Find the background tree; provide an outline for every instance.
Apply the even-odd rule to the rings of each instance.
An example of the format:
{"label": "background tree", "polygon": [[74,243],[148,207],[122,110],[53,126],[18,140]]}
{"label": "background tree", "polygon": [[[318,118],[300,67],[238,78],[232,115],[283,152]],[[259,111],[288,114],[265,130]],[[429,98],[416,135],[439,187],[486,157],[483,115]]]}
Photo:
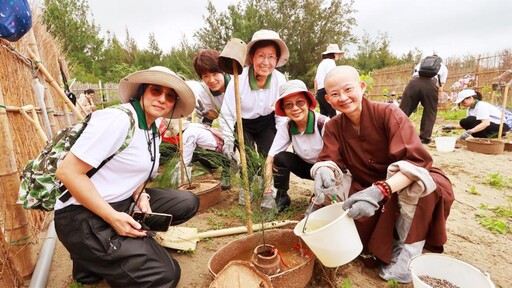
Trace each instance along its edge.
{"label": "background tree", "polygon": [[103,39],[98,37],[99,27],[94,24],[94,21],[88,21],[91,16],[90,9],[86,0],[45,0],[44,3],[46,8],[43,14],[43,21],[47,26],[51,34],[60,40],[74,73],[73,77],[79,78],[82,81],[96,81],[99,75],[96,74],[95,63],[101,56],[101,52],[103,48]]}

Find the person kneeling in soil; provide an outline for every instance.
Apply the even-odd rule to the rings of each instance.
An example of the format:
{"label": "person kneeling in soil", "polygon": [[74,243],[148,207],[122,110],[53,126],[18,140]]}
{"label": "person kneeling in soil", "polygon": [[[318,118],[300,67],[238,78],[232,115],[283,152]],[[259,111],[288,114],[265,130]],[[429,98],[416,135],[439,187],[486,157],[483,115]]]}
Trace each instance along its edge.
{"label": "person kneeling in soil", "polygon": [[[442,252],[447,239],[445,226],[454,198],[451,182],[439,169],[432,167],[432,157],[423,146],[411,121],[398,107],[384,103],[371,102],[363,97],[366,86],[361,80],[356,69],[350,66],[338,66],[329,72],[325,79],[326,99],[340,114],[332,118],[326,125],[323,138],[324,144],[316,163],[311,170],[311,175],[319,185],[315,185],[315,195],[337,193],[344,201],[342,207],[354,220],[363,244],[363,257],[366,265],[382,264],[379,275],[382,279],[389,280],[394,279],[400,283],[411,283],[411,275],[408,269],[408,263],[411,258],[421,254],[424,247],[435,252]],[[344,177],[351,177],[342,173],[345,167],[352,176],[351,185],[342,185]],[[394,238],[395,230],[398,238]],[[370,263],[369,259],[377,259]]]}
{"label": "person kneeling in soil", "polygon": [[[459,104],[467,109],[466,118],[461,119],[458,126],[443,126],[443,131],[448,132],[454,129],[465,129],[465,131],[459,138],[460,140],[464,140],[470,136],[478,138],[492,138],[498,136],[499,128],[501,121],[501,111],[495,106],[487,102],[479,100],[482,99],[474,89],[464,89],[458,95],[455,104]],[[510,130],[510,127],[505,123],[503,123],[502,137],[506,132]]]}
{"label": "person kneeling in soil", "polygon": [[[290,172],[291,172],[303,179],[312,179],[309,172],[315,161],[323,145],[322,136],[324,124],[328,121],[328,117],[318,113],[314,112],[316,105],[316,101],[312,93],[308,91],[305,84],[299,80],[292,80],[280,86],[280,96],[275,105],[275,114],[279,116],[287,116],[289,119],[287,123],[279,126],[265,163],[265,175],[266,183],[261,208],[273,209],[277,206],[278,212],[285,210],[290,204],[290,198],[287,193],[289,186]],[[277,190],[275,201],[272,195],[272,173],[274,186]],[[294,152],[290,152],[286,151],[291,143]]]}
{"label": "person kneeling in soil", "polygon": [[[70,151],[57,168],[56,176],[69,190],[70,197],[66,202],[61,195],[55,206],[55,227],[59,239],[69,252],[73,261],[73,280],[83,284],[93,284],[105,279],[111,287],[174,287],[178,284],[181,272],[178,262],[144,230],[130,214],[137,207],[142,212],[153,212],[173,214],[172,224],[177,225],[185,222],[195,215],[199,207],[199,199],[192,192],[152,188],[144,189],[147,179],[155,174],[160,155],[158,149],[161,139],[156,129],[161,117],[178,118],[191,113],[195,105],[194,95],[184,81],[166,67],[157,66],[149,69],[135,72],[122,79],[119,86],[119,94],[123,102],[121,106],[128,113],[115,109],[106,109],[93,112],[89,123]],[[87,173],[125,145],[126,139],[130,139],[126,148],[116,155],[90,178]],[[135,125],[134,134],[127,136],[130,125]]]}

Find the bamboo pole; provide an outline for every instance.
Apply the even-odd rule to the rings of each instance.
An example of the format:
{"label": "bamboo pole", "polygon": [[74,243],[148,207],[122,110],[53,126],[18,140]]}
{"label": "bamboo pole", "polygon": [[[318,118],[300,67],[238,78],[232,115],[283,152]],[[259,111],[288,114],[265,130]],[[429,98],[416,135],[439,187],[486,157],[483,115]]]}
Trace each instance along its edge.
{"label": "bamboo pole", "polygon": [[[47,144],[48,138],[45,132],[42,128],[39,121],[38,116],[35,109],[33,105],[27,105],[19,108],[20,113],[22,114],[24,118],[25,118],[34,125],[39,135],[42,142],[43,146]],[[27,115],[27,111],[30,111],[32,116]]]}
{"label": "bamboo pole", "polygon": [[183,127],[181,118],[179,118],[178,121],[179,148],[180,172],[180,178],[181,184],[184,184],[185,182],[185,174],[186,168],[184,164],[183,154],[183,150],[182,131]]}
{"label": "bamboo pole", "polygon": [[77,120],[83,120],[84,118],[78,110],[69,99],[65,94],[63,90],[59,86],[53,78],[33,52],[32,52],[30,48],[28,50],[29,55],[32,60],[36,64],[38,68],[46,79],[50,84],[56,91],[61,98],[66,104],[67,106],[73,113],[76,116]]}
{"label": "bamboo pole", "polygon": [[247,221],[246,225],[248,235],[252,234],[252,213],[251,206],[249,185],[245,147],[242,120],[241,115],[241,104],[239,88],[239,76],[237,62],[232,60],[234,81],[235,98],[237,119],[237,129],[241,167],[242,176],[244,192],[245,204]]}
{"label": "bamboo pole", "polygon": [[[22,277],[27,277],[32,273],[35,265],[35,259],[33,249],[34,245],[31,245],[32,236],[29,231],[28,220],[22,206],[16,203],[18,196],[18,190],[20,183],[14,151],[13,138],[10,132],[10,127],[6,109],[0,106],[0,140],[0,154],[4,158],[0,162],[0,194],[0,223],[3,223],[3,231],[8,248],[7,254],[12,257],[13,266],[17,269]],[[3,94],[0,86],[0,103],[4,103]]]}
{"label": "bamboo pole", "polygon": [[[45,111],[43,111],[47,116],[50,127],[51,133],[48,135],[52,135],[57,132],[58,129],[54,115],[55,107],[51,93],[47,86],[45,81],[41,81],[44,79],[39,79],[40,81],[45,87],[45,95],[44,99],[45,105]],[[33,51],[35,59],[41,59],[35,36],[33,29],[30,29],[27,34],[28,38],[28,51]],[[37,98],[36,101],[40,101]],[[35,62],[33,58],[33,62]]]}
{"label": "bamboo pole", "polygon": [[499,127],[498,136],[498,140],[501,140],[502,136],[503,128],[505,117],[506,108],[507,102],[508,93],[511,83],[512,82],[508,82],[505,86],[505,90],[503,99],[502,104],[502,108],[501,119]]}

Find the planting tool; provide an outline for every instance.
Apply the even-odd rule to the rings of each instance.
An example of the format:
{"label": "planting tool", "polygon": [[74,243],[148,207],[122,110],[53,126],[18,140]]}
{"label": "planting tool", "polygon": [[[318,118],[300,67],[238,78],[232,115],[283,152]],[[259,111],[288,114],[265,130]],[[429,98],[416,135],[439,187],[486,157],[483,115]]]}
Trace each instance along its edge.
{"label": "planting tool", "polygon": [[[155,238],[162,246],[178,250],[195,250],[197,242],[202,239],[230,235],[245,233],[248,231],[247,226],[241,226],[224,229],[214,230],[198,233],[197,228],[172,226],[167,232],[158,232]],[[251,230],[257,231],[262,229],[270,229],[284,226],[290,224],[295,224],[299,221],[287,220],[280,221],[276,221],[253,225]]]}

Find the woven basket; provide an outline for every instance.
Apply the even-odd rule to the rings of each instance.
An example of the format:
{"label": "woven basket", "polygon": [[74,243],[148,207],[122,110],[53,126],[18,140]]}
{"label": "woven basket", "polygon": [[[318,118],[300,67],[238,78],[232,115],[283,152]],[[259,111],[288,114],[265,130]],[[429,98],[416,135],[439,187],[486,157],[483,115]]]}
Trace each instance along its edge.
{"label": "woven basket", "polygon": [[470,151],[482,153],[487,154],[492,154],[494,155],[503,153],[505,144],[503,141],[495,139],[481,138],[473,138],[471,139],[466,139],[467,149]]}

